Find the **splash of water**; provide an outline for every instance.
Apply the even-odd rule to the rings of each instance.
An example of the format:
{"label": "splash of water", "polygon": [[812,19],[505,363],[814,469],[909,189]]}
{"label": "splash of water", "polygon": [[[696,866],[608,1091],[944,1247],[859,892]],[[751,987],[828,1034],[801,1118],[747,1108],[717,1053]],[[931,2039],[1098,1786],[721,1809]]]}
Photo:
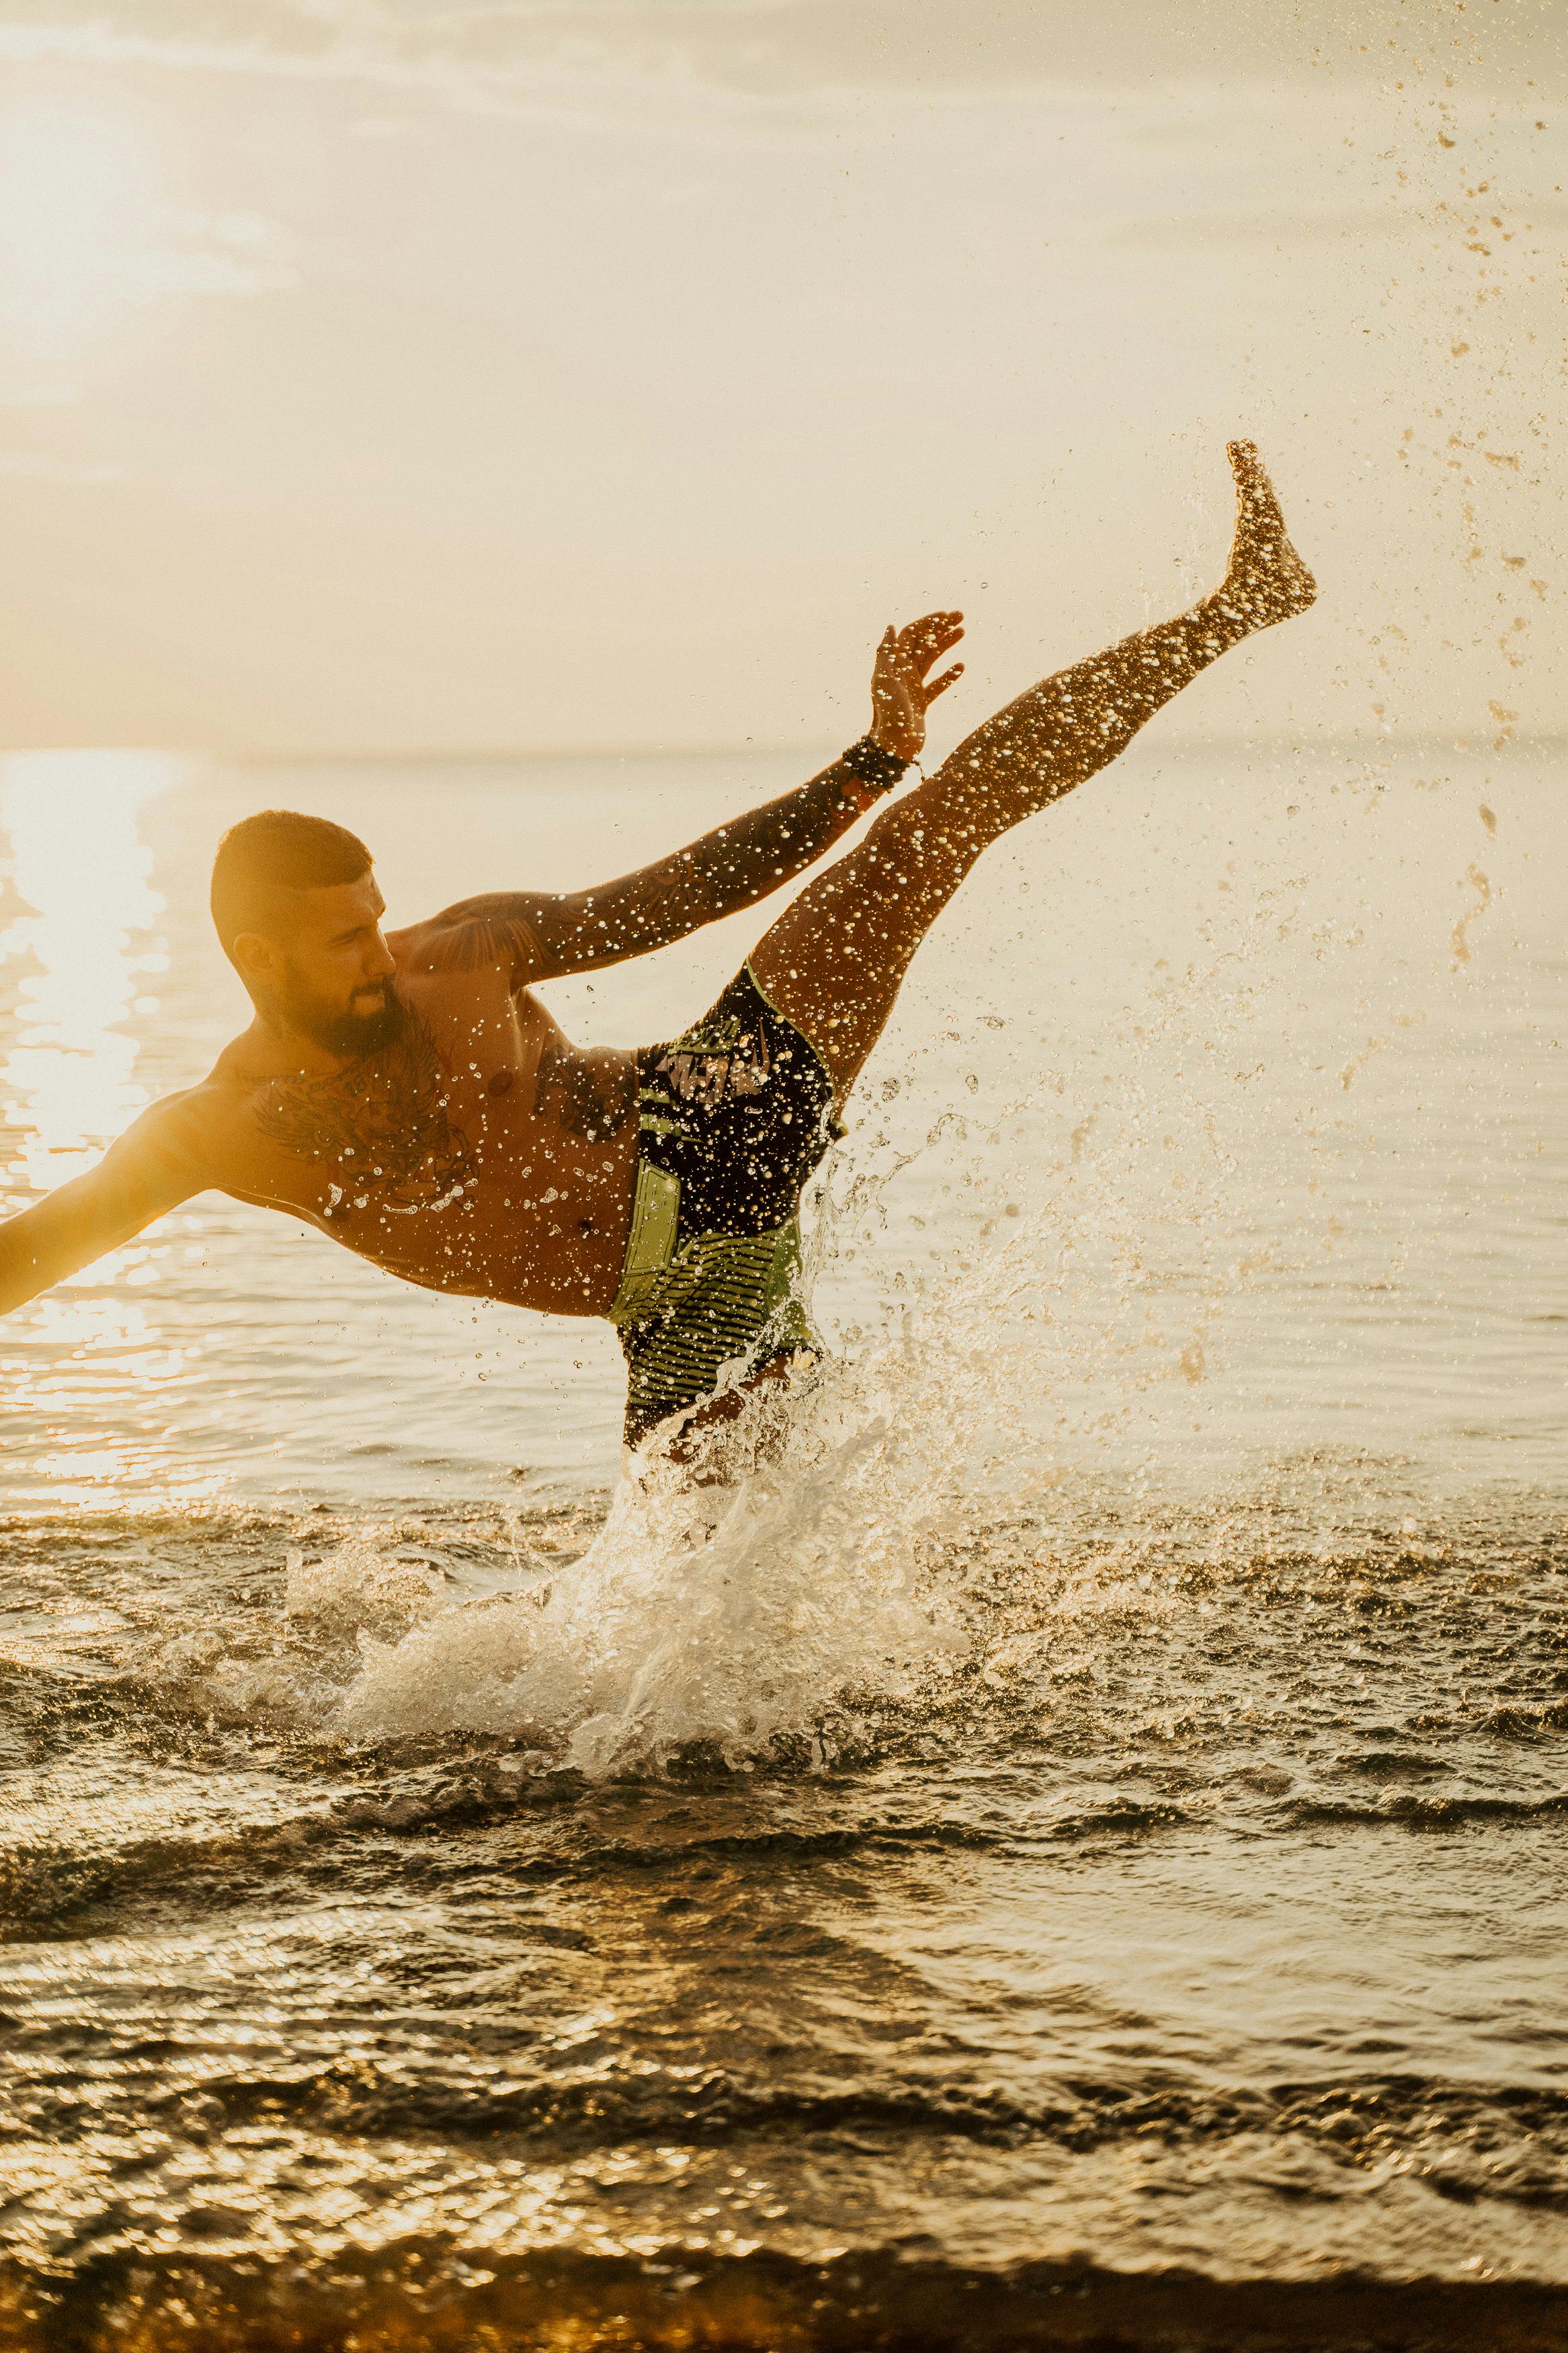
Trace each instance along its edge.
{"label": "splash of water", "polygon": [[[393,1645],[364,1644],[367,1662],[342,1705],[342,1728],[363,1738],[472,1729],[525,1741],[589,1775],[656,1767],[695,1743],[740,1766],[782,1736],[817,1736],[825,1715],[859,1693],[908,1701],[963,1657],[963,1548],[977,1526],[1049,1493],[1058,1475],[1018,1325],[1042,1314],[1042,1297],[1072,1280],[1071,1261],[1047,1272],[1039,1261],[1044,1215],[1021,1225],[1004,1249],[985,1240],[952,1254],[924,1295],[907,1303],[858,1359],[834,1359],[789,1390],[755,1396],[740,1417],[712,1432],[701,1486],[668,1463],[646,1462],[619,1488],[605,1526],[581,1559],[555,1576],[541,1602],[510,1597],[438,1611]],[[1089,1345],[1115,1356],[1126,1345],[1114,1319]]]}
{"label": "splash of water", "polygon": [[963,1638],[922,1598],[918,1571],[931,1515],[889,1513],[889,1471],[900,1447],[885,1417],[864,1418],[830,1377],[788,1399],[788,1432],[756,1426],[779,1405],[767,1399],[726,1430],[726,1440],[773,1453],[787,1434],[781,1460],[757,1463],[733,1487],[691,1487],[668,1465],[650,1466],[620,1488],[605,1525],[584,1556],[556,1577],[540,1600],[511,1597],[441,1611],[394,1645],[374,1646],[342,1707],[343,1730],[363,1737],[470,1729],[526,1740],[587,1775],[660,1767],[679,1749],[699,1743],[740,1766],[782,1735],[810,1734],[836,1696],[862,1684],[885,1695],[963,1651]]}
{"label": "splash of water", "polygon": [[[1031,1092],[968,1123],[944,1107],[921,1143],[867,1129],[817,1198],[816,1269],[852,1295],[862,1263],[875,1268],[875,1298],[851,1350],[711,1432],[705,1485],[651,1460],[636,1466],[582,1556],[523,1588],[457,1602],[363,1534],[325,1562],[291,1562],[288,1609],[328,1641],[353,1643],[331,1709],[333,1730],[354,1742],[473,1733],[503,1738],[590,1776],[658,1769],[693,1746],[742,1767],[783,1737],[818,1741],[836,1710],[920,1701],[966,1656],[974,1597],[1006,1565],[1071,1609],[1165,1606],[1102,1542],[1107,1482],[1080,1480],[1087,1461],[1116,1468],[1122,1513],[1170,1476],[1171,1434],[1149,1402],[1192,1397],[1210,1381],[1226,1306],[1269,1260],[1238,1247],[1226,1196],[1260,1114],[1243,1091],[1250,1058],[1226,1051],[1254,1019],[1269,984],[1257,940],[1244,925],[1205,968],[1163,985],[1131,1019],[1115,1068],[1041,1074]],[[931,1246],[899,1226],[896,1177],[923,1155],[916,1199],[952,1197]],[[1018,1656],[1038,1657],[1041,1636],[1026,1598]],[[1031,1531],[1016,1560],[996,1532],[1011,1525]],[[984,1670],[1007,1672],[1009,1631]],[[1258,916],[1274,939],[1278,909]]]}

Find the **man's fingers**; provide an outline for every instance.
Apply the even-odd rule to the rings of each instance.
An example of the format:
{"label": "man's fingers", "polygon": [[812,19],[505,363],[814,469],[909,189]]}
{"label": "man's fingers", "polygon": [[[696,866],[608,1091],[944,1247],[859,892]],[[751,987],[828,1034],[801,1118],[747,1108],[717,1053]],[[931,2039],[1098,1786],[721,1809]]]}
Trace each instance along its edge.
{"label": "man's fingers", "polygon": [[920,676],[924,677],[938,660],[962,639],[963,631],[956,630],[942,637],[941,640],[927,649],[922,649],[917,659],[917,667]]}
{"label": "man's fingers", "polygon": [[962,617],[957,615],[934,615],[912,624],[900,633],[899,650],[905,659],[914,663],[921,674],[963,638]]}
{"label": "man's fingers", "polygon": [[928,709],[934,700],[958,679],[963,672],[964,665],[961,662],[952,665],[934,681],[924,686],[923,691],[925,704]]}
{"label": "man's fingers", "polygon": [[898,633],[901,645],[910,646],[943,638],[950,643],[954,636],[962,633],[963,613],[956,611],[938,611],[921,617],[908,624]]}

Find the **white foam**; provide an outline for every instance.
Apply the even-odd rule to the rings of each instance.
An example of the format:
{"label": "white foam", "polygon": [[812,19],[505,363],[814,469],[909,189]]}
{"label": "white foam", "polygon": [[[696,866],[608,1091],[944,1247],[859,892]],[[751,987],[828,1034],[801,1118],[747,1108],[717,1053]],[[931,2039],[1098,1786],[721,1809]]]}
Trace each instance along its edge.
{"label": "white foam", "polygon": [[[703,1743],[742,1766],[779,1736],[817,1735],[837,1711],[917,1697],[965,1654],[966,1632],[1010,1578],[1019,1599],[1016,1625],[988,1620],[986,1667],[1005,1678],[1042,1669],[1070,1618],[1170,1606],[1140,1544],[1121,1558],[1115,1539],[1163,1494],[1187,1497],[1200,1525],[1257,1471],[1247,1379],[1226,1372],[1226,1319],[1281,1252],[1235,1230],[1237,1170],[1261,1155],[1283,1191],[1309,1165],[1251,1102],[1251,1052],[1228,1050],[1258,1019],[1283,930],[1261,913],[1239,923],[1212,960],[1145,999],[1109,1068],[1043,1074],[1023,1102],[960,1116],[938,1092],[925,1144],[869,1119],[816,1204],[813,1255],[840,1308],[865,1317],[844,1354],[791,1389],[761,1395],[710,1439],[713,1487],[645,1463],[619,1490],[590,1548],[541,1591],[454,1606],[434,1595],[399,1641],[378,1641],[361,1624],[362,1669],[341,1702],[337,1727],[356,1740],[475,1730],[517,1740],[591,1775],[659,1767],[680,1747]],[[327,1579],[331,1597],[384,1590],[374,1544]],[[917,1157],[923,1164],[899,1207],[897,1180]],[[1055,1633],[1042,1639],[1038,1613],[1047,1598]]]}
{"label": "white foam", "polygon": [[[990,1118],[984,1145],[944,1112],[927,1142],[972,1192],[921,1268],[912,1250],[888,1281],[883,1190],[871,1135],[816,1205],[814,1259],[833,1265],[869,1256],[895,1303],[853,1347],[789,1390],[766,1390],[710,1436],[703,1486],[671,1466],[645,1464],[618,1489],[605,1524],[581,1559],[553,1575],[548,1592],[437,1609],[395,1643],[359,1642],[366,1663],[341,1705],[341,1729],[359,1739],[475,1730],[525,1741],[589,1775],[658,1767],[679,1747],[704,1743],[741,1765],[781,1735],[809,1736],[856,1698],[907,1699],[963,1655],[970,1540],[1011,1514],[1069,1518],[1055,1456],[1065,1425],[1101,1436],[1159,1384],[1187,1391],[1216,1293],[1211,1268],[1162,1321],[1146,1298],[1151,1240],[1165,1224],[1187,1264],[1225,1171],[1200,1098],[1151,1106],[1142,1080],[1156,1041],[1147,1029],[1115,1103],[1026,1190],[1018,1163],[1040,1146],[1039,1103],[1031,1097]],[[1176,1198],[1147,1144],[1154,1119],[1166,1144],[1180,1127],[1188,1182]],[[360,1554],[354,1590],[379,1590],[374,1559]],[[1032,1200],[1031,1212],[997,1215],[1015,1194]],[[1179,1050],[1186,1026],[1174,1010],[1168,1024]],[[1213,998],[1201,988],[1202,1018],[1214,1029]],[[997,1552],[989,1539],[982,1576],[994,1575]]]}
{"label": "white foam", "polygon": [[724,1433],[729,1446],[754,1438],[765,1419],[787,1418],[787,1451],[728,1488],[694,1487],[668,1465],[648,1468],[620,1488],[603,1529],[582,1558],[556,1575],[541,1604],[520,1595],[443,1610],[395,1644],[376,1648],[342,1705],[342,1729],[363,1737],[470,1729],[507,1735],[557,1752],[562,1762],[591,1775],[658,1767],[678,1748],[701,1742],[740,1765],[781,1734],[810,1734],[826,1711],[858,1684],[886,1695],[921,1670],[963,1652],[963,1638],[919,1595],[920,1515],[889,1513],[889,1470],[896,1448],[885,1419],[854,1422],[827,1379],[785,1400],[765,1399]]}
{"label": "white foam", "polygon": [[362,1533],[345,1539],[337,1551],[321,1561],[308,1562],[299,1550],[288,1555],[284,1612],[292,1620],[314,1620],[335,1633],[356,1631],[362,1628],[424,1617],[439,1607],[445,1581],[439,1571],[385,1556],[372,1535]]}

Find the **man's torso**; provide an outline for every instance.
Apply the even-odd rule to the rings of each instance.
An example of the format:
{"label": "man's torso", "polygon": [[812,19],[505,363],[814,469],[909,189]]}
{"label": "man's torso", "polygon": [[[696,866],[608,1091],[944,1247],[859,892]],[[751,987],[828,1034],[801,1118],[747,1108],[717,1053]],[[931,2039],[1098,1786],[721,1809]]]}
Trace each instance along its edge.
{"label": "man's torso", "polygon": [[279,1067],[268,1041],[253,1030],[225,1050],[209,1081],[183,1099],[177,1114],[187,1151],[212,1185],[238,1198],[300,1216],[355,1251],[413,1282],[558,1313],[603,1314],[614,1298],[624,1257],[637,1152],[636,1064],[629,1051],[575,1049],[528,988],[512,991],[506,973],[494,967],[458,974],[412,970],[402,955],[395,987],[404,1015],[397,1037],[361,1059],[322,1076]]}

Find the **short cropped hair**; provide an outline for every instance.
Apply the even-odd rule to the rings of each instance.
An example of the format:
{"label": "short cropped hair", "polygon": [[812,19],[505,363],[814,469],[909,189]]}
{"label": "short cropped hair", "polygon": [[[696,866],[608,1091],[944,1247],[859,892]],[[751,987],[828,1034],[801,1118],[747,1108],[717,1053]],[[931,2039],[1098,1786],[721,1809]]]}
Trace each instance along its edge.
{"label": "short cropped hair", "polygon": [[219,841],[212,874],[210,898],[212,916],[225,951],[232,956],[234,942],[240,934],[254,930],[275,937],[291,928],[296,911],[290,906],[290,893],[356,881],[372,869],[372,853],[354,833],[327,819],[276,808],[247,817],[229,828]]}

